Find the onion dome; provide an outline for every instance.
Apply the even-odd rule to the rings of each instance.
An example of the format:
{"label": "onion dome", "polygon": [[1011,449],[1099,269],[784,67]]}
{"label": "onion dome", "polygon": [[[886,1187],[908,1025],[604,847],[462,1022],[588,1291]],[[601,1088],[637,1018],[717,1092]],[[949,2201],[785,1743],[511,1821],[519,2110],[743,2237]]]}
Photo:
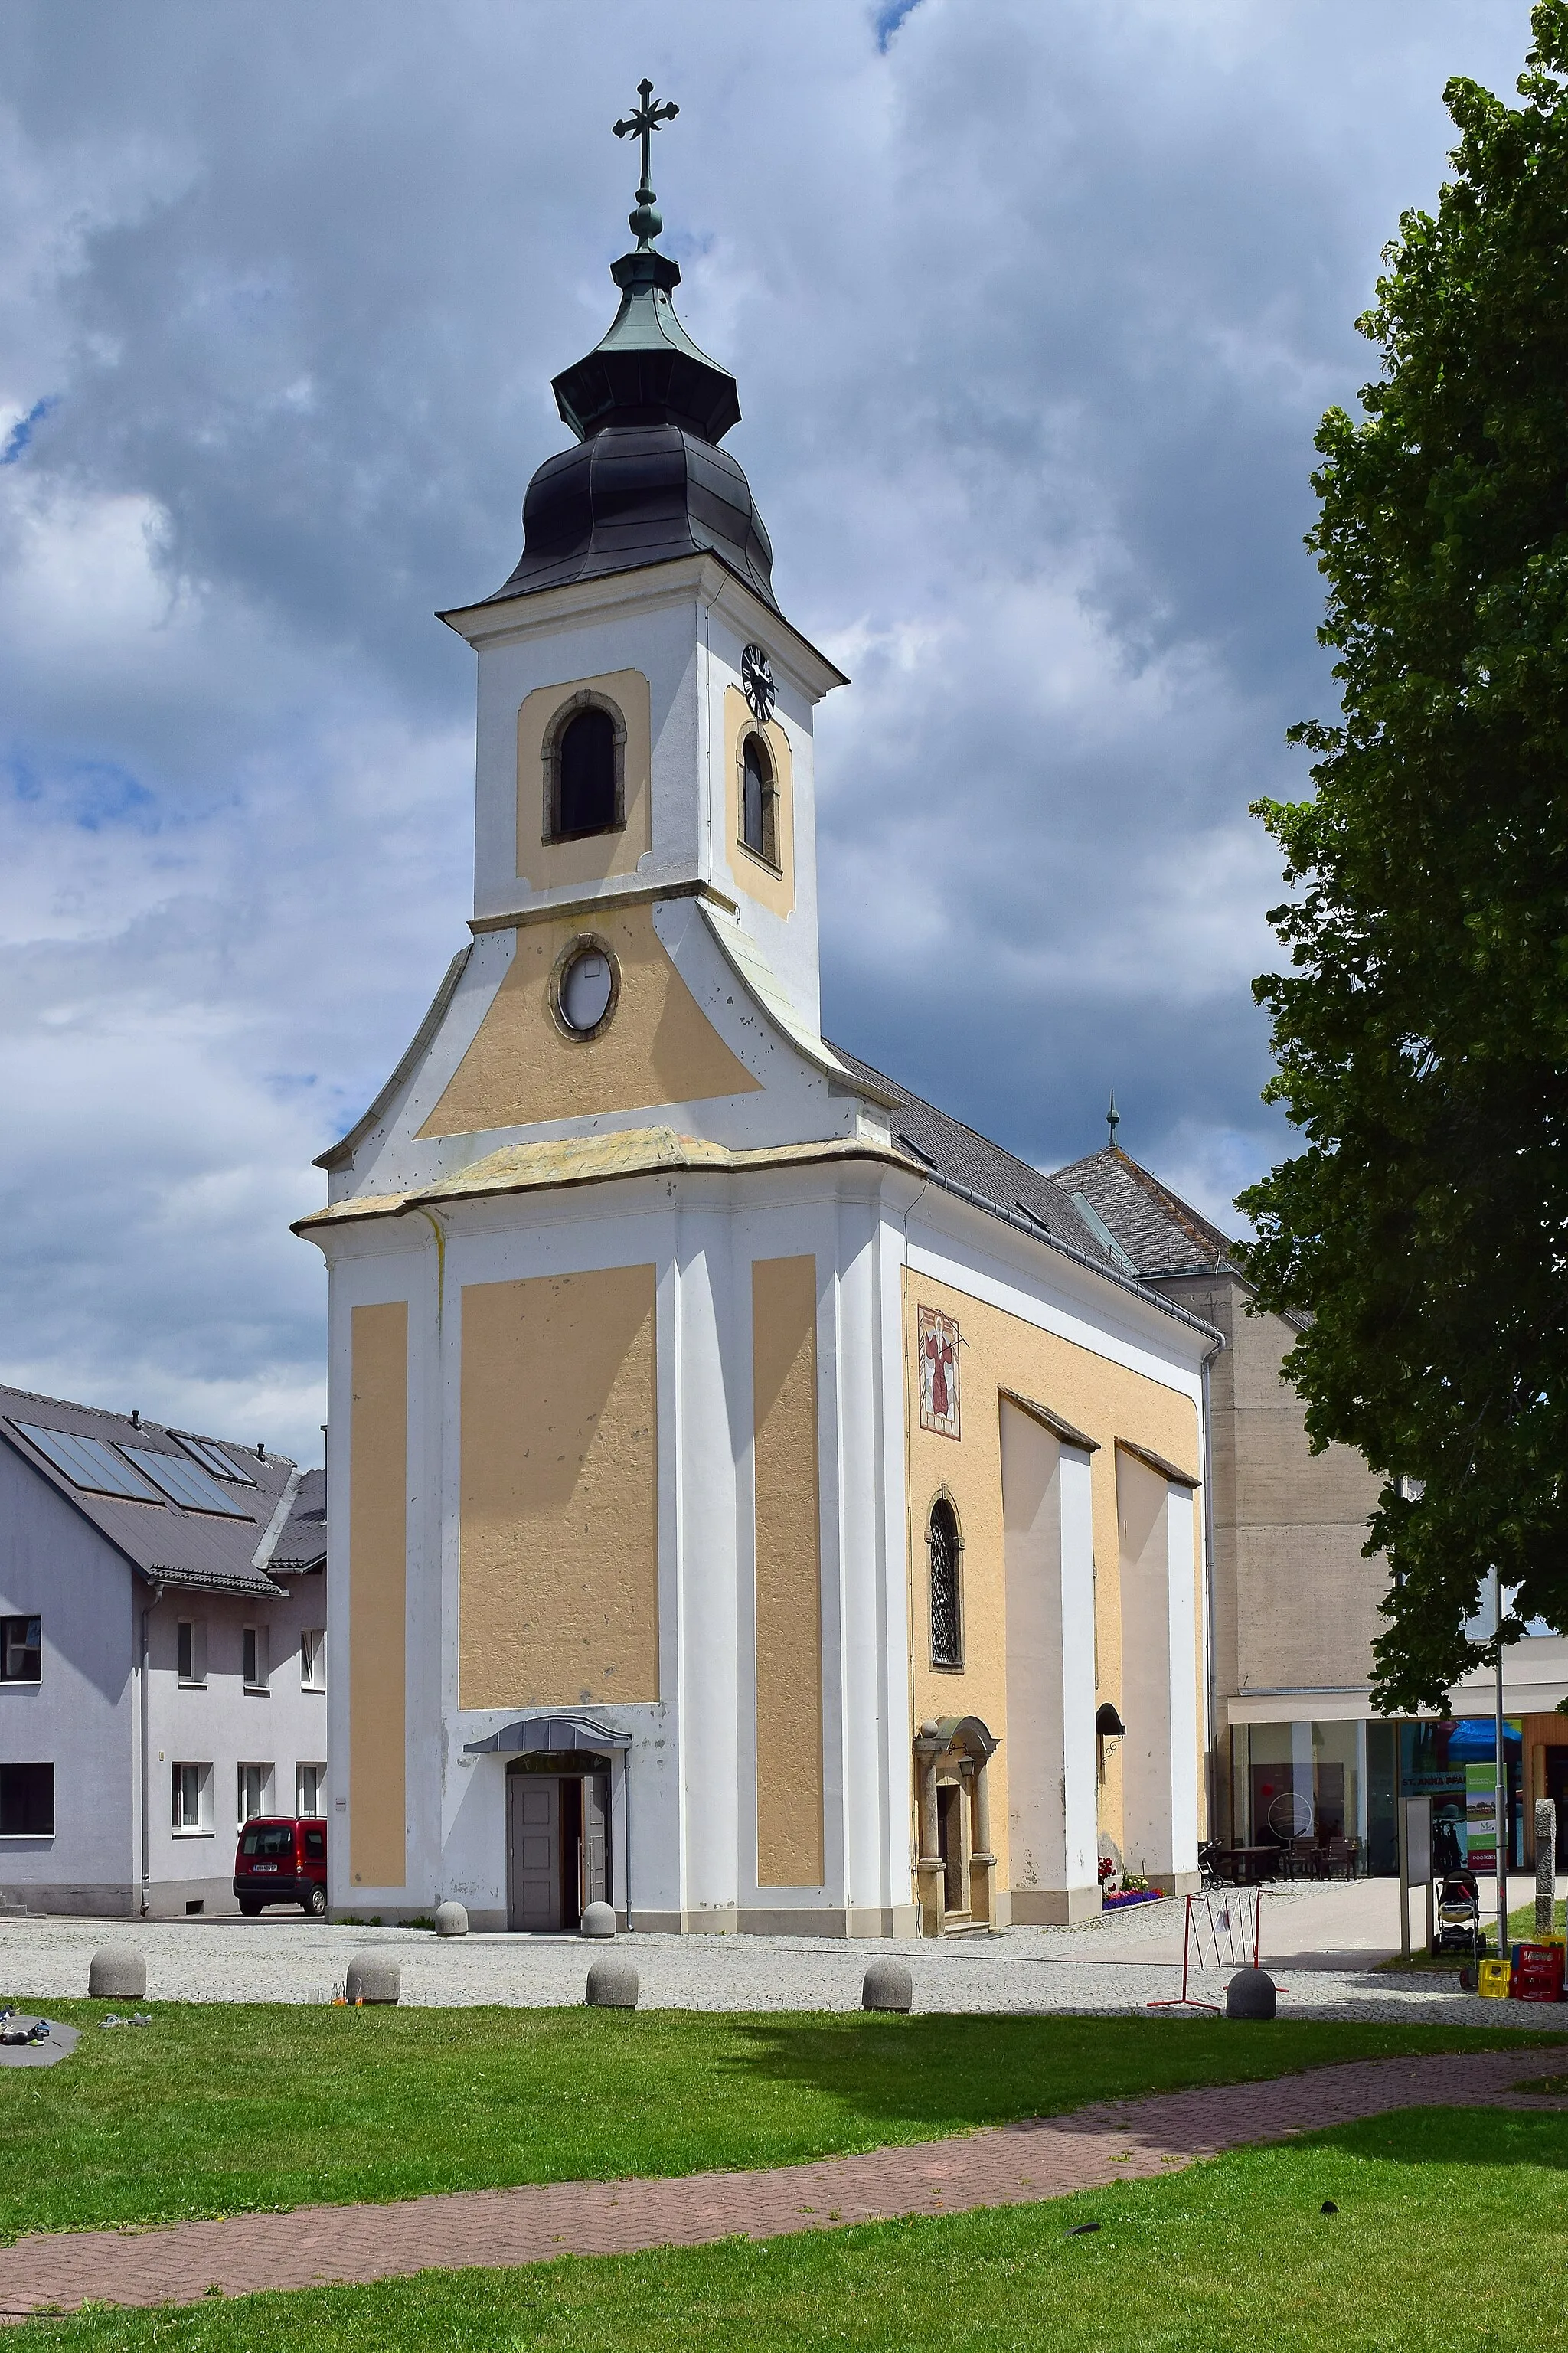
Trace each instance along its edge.
{"label": "onion dome", "polygon": [[733,376],[691,342],[669,299],[680,280],[679,266],[650,243],[663,227],[648,177],[648,135],[677,110],[650,104],[652,84],[640,85],[641,108],[615,131],[641,137],[643,165],[636,206],[628,218],[637,245],[611,266],[622,299],[616,319],[597,346],[552,380],[560,415],[577,437],[577,446],[544,460],[531,480],[524,504],[525,549],[513,574],[489,602],[711,551],[773,609],[771,544],[740,463],[716,445],[742,416]]}

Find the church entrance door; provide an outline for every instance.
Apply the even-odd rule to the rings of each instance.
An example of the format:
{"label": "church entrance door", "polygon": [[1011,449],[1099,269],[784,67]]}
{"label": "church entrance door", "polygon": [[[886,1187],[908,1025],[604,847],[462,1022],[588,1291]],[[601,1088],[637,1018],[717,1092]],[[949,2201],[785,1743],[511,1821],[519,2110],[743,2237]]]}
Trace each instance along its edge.
{"label": "church entrance door", "polygon": [[567,1775],[513,1769],[507,1776],[508,1926],[512,1930],[553,1933],[575,1931],[586,1904],[609,1898],[609,1775],[598,1770]]}
{"label": "church entrance door", "polygon": [[508,1928],[548,1933],[563,1927],[561,1814],[562,1783],[556,1777],[518,1772],[508,1776]]}

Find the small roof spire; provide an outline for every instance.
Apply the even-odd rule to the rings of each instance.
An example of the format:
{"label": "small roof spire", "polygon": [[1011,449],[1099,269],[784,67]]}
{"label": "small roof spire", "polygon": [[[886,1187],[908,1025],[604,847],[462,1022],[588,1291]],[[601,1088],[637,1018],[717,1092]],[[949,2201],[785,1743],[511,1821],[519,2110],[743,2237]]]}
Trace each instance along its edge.
{"label": "small roof spire", "polygon": [[637,251],[648,250],[651,239],[662,232],[663,222],[657,209],[656,193],[650,184],[650,138],[653,132],[679,113],[675,102],[653,102],[653,83],[646,77],[638,85],[639,106],[612,127],[617,139],[635,134],[640,141],[640,175],[636,206],[627,221],[637,241]]}
{"label": "small roof spire", "polygon": [[1117,1110],[1113,1087],[1110,1091],[1107,1117],[1110,1146],[1115,1149],[1117,1145],[1117,1131],[1121,1116]]}

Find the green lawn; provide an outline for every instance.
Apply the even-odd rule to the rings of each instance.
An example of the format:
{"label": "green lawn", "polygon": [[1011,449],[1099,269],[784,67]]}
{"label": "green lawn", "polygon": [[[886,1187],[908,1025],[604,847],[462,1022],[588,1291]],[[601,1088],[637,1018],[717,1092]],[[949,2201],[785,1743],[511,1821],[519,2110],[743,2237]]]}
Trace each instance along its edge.
{"label": "green lawn", "polygon": [[[1568,2118],[1503,2111],[1411,2111],[1277,2147],[1240,2151],[1178,2175],[1028,2208],[617,2259],[566,2260],[523,2270],[424,2275],[410,2281],[201,2305],[184,2312],[101,2315],[26,2324],[5,2340],[18,2353],[514,2353],[542,2347],[553,2353],[812,2353],[845,2347],[869,2353],[1555,2353],[1568,2343],[1563,2282],[1568,2275]],[[1084,2220],[1101,2223],[1094,2235],[1067,2235]]]}
{"label": "green lawn", "polygon": [[75,2055],[52,2069],[0,2073],[0,2239],[28,2230],[153,2221],[321,2201],[386,2200],[446,2189],[771,2165],[926,2138],[1023,2115],[1057,2112],[1101,2096],[1268,2076],[1340,2059],[1439,2049],[1527,2046],[1519,2031],[1282,2021],[1258,2027],[1188,2020],[830,2015],[718,2016],[687,2012],[154,2005],[152,2026],[103,2031],[96,2024],[107,2005],[50,2005],[85,2030]]}
{"label": "green lawn", "polygon": [[[1425,1931],[1418,1898],[1412,1898],[1413,1936],[1417,1942],[1410,1962],[1396,1957],[1376,1966],[1379,1970],[1394,1974],[1455,1972],[1468,1962],[1468,1953],[1448,1952],[1433,1957],[1419,1948]],[[1534,1934],[1534,1902],[1533,1894],[1524,1904],[1510,1909],[1508,1917],[1508,1936],[1510,1944],[1531,1939]],[[1484,1954],[1494,1957],[1497,1952],[1495,1907],[1489,1912],[1483,1905],[1481,1921]],[[1568,1904],[1559,1899],[1553,1911],[1554,1926],[1563,1933]]]}

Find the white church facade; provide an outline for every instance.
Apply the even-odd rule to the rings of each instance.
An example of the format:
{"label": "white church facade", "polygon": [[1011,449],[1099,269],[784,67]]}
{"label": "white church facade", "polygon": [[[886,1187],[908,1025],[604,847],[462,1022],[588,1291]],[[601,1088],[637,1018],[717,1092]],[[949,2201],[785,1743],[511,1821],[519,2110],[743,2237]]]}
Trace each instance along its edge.
{"label": "white church facade", "polygon": [[473,930],[401,1064],[364,1118],[325,1158],[329,1204],[299,1226],[331,1271],[329,1587],[334,1907],[398,1918],[460,1899],[475,1927],[565,1930],[597,1895],[638,1930],[898,1936],[1078,1919],[1100,1908],[1100,1855],[1173,1890],[1194,1887],[1205,1813],[1202,1397],[1214,1328],[1136,1280],[1058,1186],[823,1040],[819,1021],[813,728],[816,702],[847,682],[776,606],[768,541],[740,467],[718,444],[740,413],[733,383],[680,329],[645,169],[616,320],[599,347],[554,383],[575,446],[541,466],[527,493],[524,556],[497,594],[446,616],[479,662]]}

